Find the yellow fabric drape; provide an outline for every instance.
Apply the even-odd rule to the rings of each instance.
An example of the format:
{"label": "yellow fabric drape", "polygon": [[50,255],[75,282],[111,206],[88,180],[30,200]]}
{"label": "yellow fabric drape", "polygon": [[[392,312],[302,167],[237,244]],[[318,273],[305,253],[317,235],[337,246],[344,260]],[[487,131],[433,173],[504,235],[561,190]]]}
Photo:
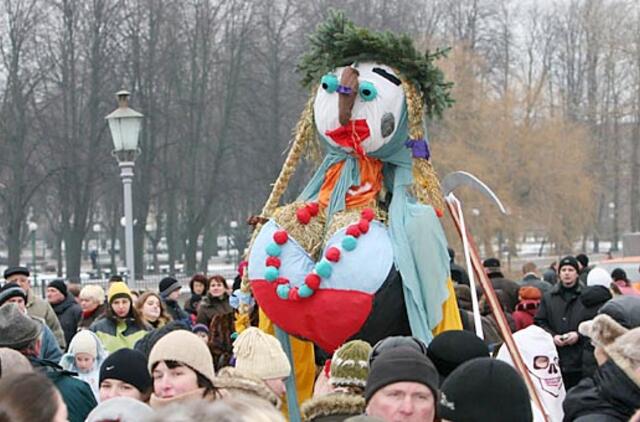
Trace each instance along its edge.
{"label": "yellow fabric drape", "polygon": [[442,306],[442,311],[443,315],[442,320],[432,331],[433,335],[435,336],[445,331],[452,330],[463,330],[462,323],[453,285],[451,278],[447,279],[447,287],[449,292],[449,296]]}

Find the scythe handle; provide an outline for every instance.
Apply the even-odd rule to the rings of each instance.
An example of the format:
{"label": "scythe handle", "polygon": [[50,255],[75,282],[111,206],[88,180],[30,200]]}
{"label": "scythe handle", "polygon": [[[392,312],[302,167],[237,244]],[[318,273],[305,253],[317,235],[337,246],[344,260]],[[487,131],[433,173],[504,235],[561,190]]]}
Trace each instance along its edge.
{"label": "scythe handle", "polygon": [[455,226],[461,238],[465,235],[468,245],[473,269],[488,301],[490,308],[494,315],[500,332],[502,336],[516,368],[523,378],[531,396],[535,404],[540,410],[546,422],[550,422],[538,393],[532,381],[527,368],[518,349],[513,337],[507,321],[492,284],[485,273],[482,264],[475,242],[468,230],[463,234],[460,222],[460,217],[455,206],[448,199],[446,203]]}

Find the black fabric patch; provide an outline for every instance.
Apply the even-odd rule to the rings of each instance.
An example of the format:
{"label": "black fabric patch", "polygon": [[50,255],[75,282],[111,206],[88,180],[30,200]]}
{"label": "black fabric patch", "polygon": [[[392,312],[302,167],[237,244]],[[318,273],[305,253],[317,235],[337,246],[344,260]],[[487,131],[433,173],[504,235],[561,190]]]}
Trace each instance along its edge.
{"label": "black fabric patch", "polygon": [[376,67],[372,69],[373,72],[383,77],[398,86],[402,85],[401,84],[401,80],[394,75],[381,68]]}

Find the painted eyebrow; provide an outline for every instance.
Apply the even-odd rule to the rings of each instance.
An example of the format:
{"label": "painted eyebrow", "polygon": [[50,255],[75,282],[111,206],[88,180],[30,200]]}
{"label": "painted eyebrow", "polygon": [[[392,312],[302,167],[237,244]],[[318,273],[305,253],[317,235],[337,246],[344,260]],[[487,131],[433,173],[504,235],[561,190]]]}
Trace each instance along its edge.
{"label": "painted eyebrow", "polygon": [[401,83],[400,79],[383,69],[378,67],[375,67],[371,70],[375,73],[390,81],[391,82],[396,85],[400,87]]}

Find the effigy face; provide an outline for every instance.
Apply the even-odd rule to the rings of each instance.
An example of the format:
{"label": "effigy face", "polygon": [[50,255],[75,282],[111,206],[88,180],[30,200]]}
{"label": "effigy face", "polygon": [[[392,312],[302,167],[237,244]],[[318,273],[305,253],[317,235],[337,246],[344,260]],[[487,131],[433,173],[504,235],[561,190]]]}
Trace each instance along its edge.
{"label": "effigy face", "polygon": [[[314,118],[317,130],[320,135],[330,145],[341,148],[348,152],[353,152],[360,145],[365,153],[374,152],[390,141],[396,132],[405,100],[405,96],[399,77],[392,68],[385,65],[367,62],[345,67],[338,68],[322,77],[316,96],[314,104]],[[342,124],[339,119],[339,97],[344,94],[344,69],[355,70],[357,75],[357,87],[353,87],[354,102],[351,111],[351,115],[348,123]]]}

